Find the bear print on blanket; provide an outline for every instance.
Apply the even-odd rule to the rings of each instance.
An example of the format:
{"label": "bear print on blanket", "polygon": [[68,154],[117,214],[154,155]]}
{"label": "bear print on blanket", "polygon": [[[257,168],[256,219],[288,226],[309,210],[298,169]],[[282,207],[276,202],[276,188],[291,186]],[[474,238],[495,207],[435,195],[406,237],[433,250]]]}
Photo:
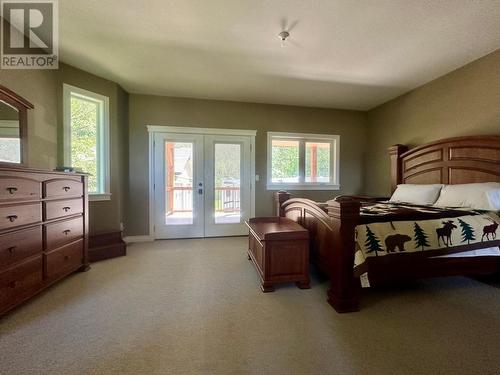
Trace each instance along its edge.
{"label": "bear print on blanket", "polygon": [[416,220],[396,220],[375,222],[367,224],[361,224],[356,227],[355,240],[357,244],[354,260],[354,267],[358,276],[368,269],[367,259],[371,257],[383,257],[388,256],[408,258],[408,254],[413,254],[414,258],[418,253],[432,251],[432,253],[417,255],[423,258],[471,250],[471,247],[478,248],[496,247],[500,245],[500,239],[497,233],[500,222],[500,216],[494,212],[475,212],[471,214],[467,213],[459,217]]}
{"label": "bear print on blanket", "polygon": [[387,252],[394,252],[397,247],[400,252],[405,251],[404,247],[406,242],[411,241],[411,237],[407,235],[397,234],[393,234],[395,235],[390,235],[385,238],[385,243]]}

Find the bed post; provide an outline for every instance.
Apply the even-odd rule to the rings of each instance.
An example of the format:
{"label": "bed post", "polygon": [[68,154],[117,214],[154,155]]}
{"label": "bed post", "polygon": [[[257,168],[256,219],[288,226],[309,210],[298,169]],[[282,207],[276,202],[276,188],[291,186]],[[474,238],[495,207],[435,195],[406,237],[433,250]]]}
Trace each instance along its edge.
{"label": "bed post", "polygon": [[394,192],[398,184],[402,183],[402,170],[401,155],[409,149],[406,145],[397,144],[390,147],[389,151],[391,163],[391,194]]}
{"label": "bed post", "polygon": [[274,193],[275,208],[274,212],[276,216],[280,217],[284,217],[286,215],[285,214],[282,208],[282,204],[286,201],[290,199],[290,193],[287,192],[283,190]]}
{"label": "bed post", "polygon": [[330,274],[331,284],[328,294],[328,302],[338,313],[357,311],[359,310],[359,303],[360,281],[353,274],[355,247],[355,227],[359,223],[360,215],[360,202],[348,197],[339,198],[327,202],[328,215],[331,219],[333,231],[332,237],[330,265]]}

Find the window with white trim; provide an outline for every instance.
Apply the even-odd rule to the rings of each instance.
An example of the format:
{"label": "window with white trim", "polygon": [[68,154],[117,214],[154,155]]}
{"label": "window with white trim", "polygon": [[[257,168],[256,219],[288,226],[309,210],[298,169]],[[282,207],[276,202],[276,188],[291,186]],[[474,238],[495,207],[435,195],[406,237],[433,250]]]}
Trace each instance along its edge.
{"label": "window with white trim", "polygon": [[272,190],[286,189],[291,190],[339,190],[339,147],[340,137],[336,135],[272,132],[268,132],[267,141],[267,189]]}
{"label": "window with white trim", "polygon": [[63,89],[64,125],[64,165],[89,174],[88,181],[89,200],[110,200],[109,173],[109,98],[80,88],[64,84]]}

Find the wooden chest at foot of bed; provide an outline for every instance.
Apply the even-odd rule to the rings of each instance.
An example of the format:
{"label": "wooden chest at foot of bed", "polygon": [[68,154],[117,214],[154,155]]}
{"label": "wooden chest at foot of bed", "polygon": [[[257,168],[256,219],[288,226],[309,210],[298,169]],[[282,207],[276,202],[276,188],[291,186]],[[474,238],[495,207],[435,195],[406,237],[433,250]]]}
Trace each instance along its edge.
{"label": "wooden chest at foot of bed", "polygon": [[308,231],[295,222],[287,218],[271,217],[264,217],[262,218],[252,218],[246,223],[249,228],[249,238],[248,259],[252,261],[261,279],[261,288],[263,292],[270,292],[274,291],[274,284],[295,282],[298,288],[305,289],[310,288],[309,267],[309,242]]}

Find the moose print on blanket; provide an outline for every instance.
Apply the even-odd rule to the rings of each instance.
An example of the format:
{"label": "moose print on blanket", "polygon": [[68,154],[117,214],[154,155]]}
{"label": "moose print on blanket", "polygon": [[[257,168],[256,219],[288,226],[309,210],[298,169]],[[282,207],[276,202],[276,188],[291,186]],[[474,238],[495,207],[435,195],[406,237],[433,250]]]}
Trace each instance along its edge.
{"label": "moose print on blanket", "polygon": [[[481,247],[500,246],[500,238],[497,239],[497,231],[500,224],[500,215],[490,212],[488,213],[467,214],[458,217],[446,219],[436,219],[411,221],[375,222],[356,226],[355,269],[364,264],[367,258],[383,256],[399,256],[399,253],[408,253],[434,251],[430,256],[435,256],[435,251],[443,250],[442,253],[469,251],[472,245],[485,243]],[[360,273],[363,269],[359,268]]]}
{"label": "moose print on blanket", "polygon": [[447,246],[452,245],[451,238],[452,230],[457,228],[457,227],[452,220],[447,221],[443,221],[442,224],[445,225],[441,228],[436,228],[436,232],[438,240],[438,247],[440,244],[440,239],[442,239],[443,243]]}
{"label": "moose print on blanket", "polygon": [[481,240],[483,242],[485,235],[487,240],[491,240],[490,239],[489,237],[491,233],[492,239],[496,239],[496,232],[498,228],[499,224],[499,223],[492,220],[491,221],[492,224],[484,226],[483,230],[483,234]]}

